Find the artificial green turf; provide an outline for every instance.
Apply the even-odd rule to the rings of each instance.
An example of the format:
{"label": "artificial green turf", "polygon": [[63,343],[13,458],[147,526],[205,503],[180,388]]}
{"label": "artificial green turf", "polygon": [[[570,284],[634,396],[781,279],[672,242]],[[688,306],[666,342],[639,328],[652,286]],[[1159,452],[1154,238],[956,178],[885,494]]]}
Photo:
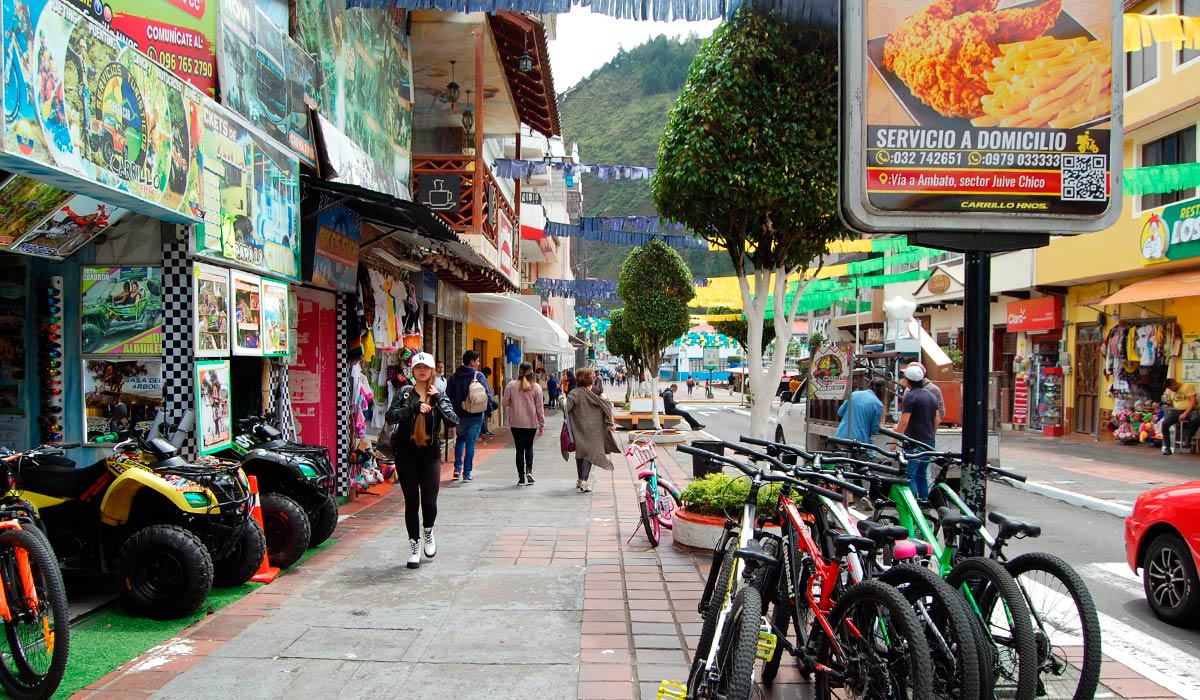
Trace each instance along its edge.
{"label": "artificial green turf", "polygon": [[[121,665],[176,636],[189,626],[222,608],[242,598],[264,584],[249,583],[233,588],[214,588],[200,610],[191,616],[174,620],[160,621],[128,615],[119,604],[71,628],[70,653],[64,678],[53,698],[64,699],[111,672]],[[316,547],[307,550],[300,560],[286,571],[301,565],[314,555],[335,543],[337,539],[330,539]]]}

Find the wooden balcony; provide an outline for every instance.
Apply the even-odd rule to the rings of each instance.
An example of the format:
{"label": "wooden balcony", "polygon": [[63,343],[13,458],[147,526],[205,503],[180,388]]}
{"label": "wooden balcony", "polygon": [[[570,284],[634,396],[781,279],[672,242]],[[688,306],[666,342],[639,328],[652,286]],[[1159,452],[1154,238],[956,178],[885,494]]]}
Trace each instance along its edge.
{"label": "wooden balcony", "polygon": [[[515,208],[498,184],[483,160],[465,156],[413,155],[414,201],[422,201],[419,176],[434,174],[458,178],[460,195],[457,211],[435,212],[457,233],[481,235],[495,247],[499,247],[497,212],[504,212],[513,226],[515,236],[519,236],[519,219]],[[477,212],[475,204],[477,172],[482,193]],[[517,255],[517,241],[513,241],[515,259]],[[514,267],[520,260],[513,259]]]}

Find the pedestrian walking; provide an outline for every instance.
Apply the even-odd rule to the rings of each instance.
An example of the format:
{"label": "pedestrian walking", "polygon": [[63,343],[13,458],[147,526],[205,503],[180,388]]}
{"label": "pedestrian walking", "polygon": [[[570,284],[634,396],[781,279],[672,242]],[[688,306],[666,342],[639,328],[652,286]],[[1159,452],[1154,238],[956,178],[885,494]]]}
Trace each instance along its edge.
{"label": "pedestrian walking", "polygon": [[445,375],[445,363],[439,359],[436,364],[434,383],[440,393],[445,394],[447,389],[447,379]]}
{"label": "pedestrian walking", "polygon": [[556,408],[559,391],[559,381],[555,375],[550,375],[547,381],[548,407],[552,408]]}
{"label": "pedestrian walking", "polygon": [[437,435],[442,424],[457,425],[459,420],[449,398],[438,390],[433,380],[435,365],[433,357],[426,353],[418,353],[412,360],[413,382],[396,393],[385,417],[388,423],[397,424],[392,436],[392,448],[395,465],[405,502],[405,523],[410,546],[407,568],[420,567],[422,550],[427,559],[437,555],[433,529],[437,514],[437,499],[441,473],[441,455]]}
{"label": "pedestrian walking", "polygon": [[516,464],[518,476],[518,485],[531,485],[535,483],[533,472],[533,445],[536,436],[544,434],[545,418],[541,387],[534,380],[532,366],[528,363],[522,363],[519,367],[517,379],[511,382],[504,388],[503,403],[508,410],[508,421],[516,449]]}
{"label": "pedestrian walking", "polygon": [[[895,430],[931,447],[935,446],[938,407],[937,398],[924,386],[925,372],[923,366],[913,363],[903,370],[903,381],[906,387],[901,409],[902,414]],[[929,497],[928,471],[929,457],[908,460],[907,476],[919,501],[927,502]],[[909,454],[923,450],[908,449]]]}
{"label": "pedestrian walking", "polygon": [[686,382],[688,397],[692,396],[696,383],[695,378],[689,377]]}
{"label": "pedestrian walking", "polygon": [[612,404],[591,391],[594,380],[594,371],[588,368],[577,369],[575,378],[580,391],[573,391],[563,398],[562,404],[569,431],[575,446],[577,473],[577,487],[580,492],[592,491],[589,480],[593,465],[612,471],[614,467],[607,455],[620,452],[612,431],[616,429],[612,412]]}
{"label": "pedestrian walking", "polygon": [[666,415],[677,415],[683,418],[693,430],[703,430],[706,426],[698,422],[689,412],[678,407],[675,401],[674,392],[677,391],[677,384],[671,384],[668,389],[664,390],[662,394],[664,409]]}
{"label": "pedestrian walking", "polygon": [[485,413],[493,400],[492,391],[479,367],[479,353],[470,349],[462,355],[462,364],[448,380],[447,395],[458,418],[456,433],[454,479],[461,478],[464,482],[472,480],[473,463],[476,445],[483,423]]}

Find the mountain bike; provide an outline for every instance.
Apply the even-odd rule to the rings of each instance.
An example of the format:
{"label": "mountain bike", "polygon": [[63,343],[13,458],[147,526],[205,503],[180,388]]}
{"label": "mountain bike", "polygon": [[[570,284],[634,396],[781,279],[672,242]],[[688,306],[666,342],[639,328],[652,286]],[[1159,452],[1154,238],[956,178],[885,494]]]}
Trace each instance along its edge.
{"label": "mountain bike", "polygon": [[[787,628],[793,624],[802,643],[804,630],[812,624],[811,597],[794,595],[796,590],[809,590],[792,582],[800,577],[787,566],[800,558],[791,549],[806,536],[805,528],[812,530],[826,557],[842,557],[847,561],[846,577],[851,584],[875,578],[896,588],[911,607],[930,651],[932,689],[929,697],[951,699],[980,697],[981,688],[990,686],[981,675],[981,663],[978,648],[985,644],[964,599],[932,571],[917,563],[917,557],[929,552],[908,540],[909,532],[904,527],[884,525],[855,517],[840,499],[831,499],[819,494],[804,494],[800,507],[796,505],[786,484],[780,497],[780,521],[784,555],[771,626],[785,641],[781,646],[799,658],[800,671],[807,672],[803,657],[786,644]],[[907,486],[908,480],[895,476],[895,470],[875,464],[846,459],[825,461],[821,454],[813,454],[778,443],[742,436],[741,441],[806,458],[811,470],[819,472],[832,465],[861,468],[861,473],[836,472],[839,479],[871,482],[872,486],[891,484]],[[777,673],[781,655],[779,651],[764,664],[763,681],[769,684]],[[887,568],[878,564],[885,556],[872,556],[880,552],[897,563]],[[844,584],[834,579],[835,588]]]}
{"label": "mountain bike", "polygon": [[40,700],[50,697],[61,683],[68,659],[70,642],[69,610],[65,589],[56,559],[47,539],[38,528],[34,508],[14,494],[14,475],[24,458],[60,455],[68,445],[44,446],[18,454],[0,447],[0,486],[4,494],[0,499],[0,619],[3,623],[7,648],[0,656],[0,685],[15,700]]}
{"label": "mountain bike", "polygon": [[673,529],[673,515],[680,505],[679,492],[665,477],[659,474],[656,462],[657,456],[653,441],[648,438],[640,437],[628,446],[625,452],[627,460],[632,468],[639,470],[636,488],[642,526],[651,545],[657,547],[661,538],[661,528]]}
{"label": "mountain bike", "polygon": [[[802,667],[817,672],[816,686],[819,697],[830,698],[838,688],[861,693],[880,684],[916,698],[929,697],[931,686],[928,648],[913,610],[897,590],[881,582],[866,580],[845,588],[838,586],[845,559],[826,557],[795,506],[781,499],[781,507],[791,507],[786,519],[793,524],[794,541],[766,533],[758,527],[756,507],[759,491],[764,484],[773,482],[837,502],[843,495],[794,476],[774,474],[723,456],[716,456],[691,448],[679,448],[686,453],[708,455],[709,459],[737,468],[752,480],[741,520],[736,527],[727,523],[727,533],[737,533],[739,546],[749,537],[749,544],[734,549],[728,540],[713,559],[721,561],[720,574],[710,573],[705,626],[718,634],[721,617],[716,607],[733,586],[740,586],[734,598],[762,601],[763,592],[772,600],[788,595],[793,603],[802,591],[806,610],[811,612],[811,627],[795,618],[799,643],[792,644],[769,623],[760,627],[757,656],[768,663],[778,655],[778,643],[802,660]],[[726,441],[725,447],[785,471],[788,467],[772,457]],[[826,474],[805,474],[848,491],[866,493],[863,489]],[[834,545],[849,553],[855,544],[863,544],[862,538],[838,539]],[[750,559],[759,564],[739,578],[740,559]],[[703,628],[698,649],[704,649],[708,630]]]}

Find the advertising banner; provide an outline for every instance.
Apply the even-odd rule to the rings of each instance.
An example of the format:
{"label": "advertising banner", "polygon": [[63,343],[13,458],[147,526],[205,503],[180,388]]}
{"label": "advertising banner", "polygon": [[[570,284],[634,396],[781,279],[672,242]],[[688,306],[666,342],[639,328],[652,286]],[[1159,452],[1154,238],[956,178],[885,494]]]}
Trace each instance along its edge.
{"label": "advertising banner", "polygon": [[255,132],[239,117],[215,103],[206,103],[204,109],[204,224],[196,228],[196,254],[223,263],[235,263],[271,275],[299,282],[300,266],[299,223],[299,164],[293,155]]}
{"label": "advertising banner", "polygon": [[[338,169],[340,181],[411,199],[412,73],[409,39],[405,31],[406,11],[381,8],[346,8],[346,0],[298,0],[295,4],[295,36],[307,53],[315,57],[320,109],[333,128],[363,149],[372,161],[397,183],[400,192],[392,193],[393,188],[380,189],[359,178],[374,176],[374,168]],[[339,139],[326,135],[331,160],[338,161]]]}
{"label": "advertising banner", "polygon": [[[323,211],[317,218],[317,232],[311,283],[347,293],[357,292],[357,274],[361,233],[359,215],[345,207],[332,207]],[[322,203],[329,200],[322,195]]]}
{"label": "advertising banner", "polygon": [[1146,212],[1142,216],[1142,226],[1139,242],[1142,264],[1148,265],[1200,256],[1200,199],[1189,199],[1157,211]]}
{"label": "advertising banner", "polygon": [[500,211],[497,214],[497,225],[500,271],[516,285],[517,277],[514,264],[514,228],[511,220],[504,212]]}
{"label": "advertising banner", "polygon": [[47,179],[64,188],[174,223],[192,223],[200,217],[200,175],[197,157],[201,127],[200,93],[139,53],[137,48],[74,9],[66,0],[4,0],[3,66],[5,107],[0,166]]}
{"label": "advertising banner", "polygon": [[1007,307],[1007,332],[1047,331],[1062,328],[1062,298],[1057,296],[1044,297],[1010,302]]}
{"label": "advertising banner", "polygon": [[158,267],[118,267],[84,266],[82,270],[81,291],[81,350],[84,355],[137,355],[154,356],[162,354],[162,269]]}
{"label": "advertising banner", "polygon": [[71,0],[71,4],[137,47],[140,51],[209,95],[215,96],[216,73],[215,68],[218,0],[161,0],[151,3],[141,0]]}
{"label": "advertising banner", "polygon": [[851,376],[849,350],[833,346],[824,346],[816,351],[811,362],[811,374],[814,399],[843,399],[847,394]]}
{"label": "advertising banner", "polygon": [[329,397],[337,394],[337,355],[335,350],[342,342],[337,329],[336,297],[333,293],[302,287],[296,290],[298,335],[306,341],[295,345],[294,362],[289,368],[289,389],[298,440],[306,443],[333,446],[338,441],[339,412],[330,408]]}
{"label": "advertising banner", "polygon": [[195,322],[195,352],[197,357],[215,357],[228,356],[230,352],[230,303],[232,296],[230,288],[230,273],[227,269],[201,264],[195,264],[193,273]]}
{"label": "advertising banner", "polygon": [[[125,359],[113,360],[96,358],[83,360],[83,389],[86,426],[85,441],[93,442],[109,433],[109,419],[113,407],[122,402],[129,408],[129,418],[134,426],[140,428],[147,427],[155,418],[163,405],[162,390],[163,386],[162,363],[159,359]],[[105,442],[112,443],[111,437]]]}
{"label": "advertising banner", "polygon": [[196,362],[196,371],[195,384],[197,391],[197,433],[199,437],[199,450],[201,454],[209,454],[231,446],[232,440],[232,421],[230,409],[230,360],[206,360]]}
{"label": "advertising banner", "polygon": [[31,178],[11,174],[0,186],[0,248],[14,252],[60,260],[68,257],[109,226],[124,216],[126,210],[112,207],[85,196],[74,194]]}
{"label": "advertising banner", "polygon": [[1181,357],[1181,382],[1200,383],[1200,334],[1190,333],[1184,335]]}
{"label": "advertising banner", "polygon": [[[849,150],[842,209],[855,227],[880,231],[896,221],[894,215],[909,215],[907,226],[966,230],[965,217],[988,222],[982,230],[1022,231],[1021,218],[1075,219],[1080,231],[1102,228],[1104,216],[1115,217],[1120,202],[1113,186],[1119,179],[1120,122],[1114,123],[1114,65],[1123,65],[1118,12],[1111,0],[1035,0],[994,9],[977,4],[962,7],[947,0],[866,0],[864,4],[845,3],[844,45],[856,63],[848,69],[843,114],[850,127],[843,132],[843,147]],[[912,221],[911,214],[957,214]]]}
{"label": "advertising banner", "polygon": [[289,354],[289,323],[290,317],[288,305],[289,301],[288,284],[263,278],[261,302],[262,310],[261,317],[263,353],[266,356],[285,356]]}
{"label": "advertising banner", "polygon": [[263,355],[261,340],[261,278],[232,270],[231,275],[234,298],[234,336],[233,355]]}

